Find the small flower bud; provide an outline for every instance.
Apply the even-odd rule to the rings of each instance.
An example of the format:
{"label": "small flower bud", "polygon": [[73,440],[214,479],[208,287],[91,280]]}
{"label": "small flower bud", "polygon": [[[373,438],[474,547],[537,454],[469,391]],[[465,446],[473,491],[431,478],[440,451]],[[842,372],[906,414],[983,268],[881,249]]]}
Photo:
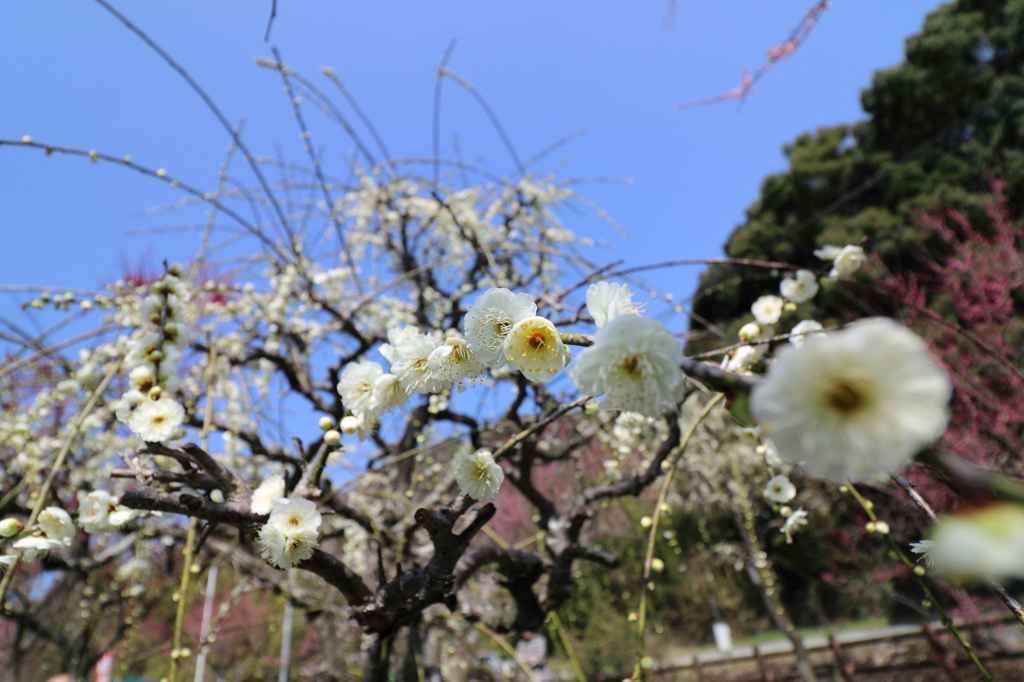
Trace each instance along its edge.
{"label": "small flower bud", "polygon": [[222,491],[218,489],[215,489],[210,492],[210,500],[216,503],[220,504],[224,502],[224,495]]}
{"label": "small flower bud", "polygon": [[13,518],[4,518],[0,523],[0,536],[5,537],[11,537],[22,531],[24,529],[24,525],[17,519]]}
{"label": "small flower bud", "polygon": [[324,431],[328,431],[334,428],[334,421],[331,417],[325,416],[319,419],[318,425],[320,429]]}
{"label": "small flower bud", "polygon": [[651,570],[657,573],[660,573],[664,570],[665,566],[664,562],[660,558],[654,557],[651,562]]}
{"label": "small flower bud", "polygon": [[779,508],[779,513],[783,518],[787,518],[791,516],[793,512],[791,508],[787,505],[783,505],[783,506]]}
{"label": "small flower bud", "polygon": [[21,141],[26,144],[31,144],[32,142],[32,137],[29,135],[26,135],[22,136]]}
{"label": "small flower bud", "polygon": [[341,440],[341,433],[336,430],[332,429],[325,432],[323,436],[323,440],[326,445],[330,446],[334,446],[338,444]]}
{"label": "small flower bud", "polygon": [[922,566],[920,565],[916,565],[913,570],[916,576],[922,576],[926,574],[926,569]]}
{"label": "small flower bud", "polygon": [[630,612],[628,616],[628,621],[631,622],[636,622],[639,618],[639,617],[638,613],[634,612]]}
{"label": "small flower bud", "polygon": [[355,417],[350,415],[343,418],[340,423],[341,431],[347,434],[352,434],[359,430],[359,420]]}
{"label": "small flower bud", "polygon": [[875,522],[871,521],[866,524],[865,525],[865,529],[869,532],[873,533],[876,532],[877,528],[877,524]]}
{"label": "small flower bud", "polygon": [[155,172],[156,176],[161,178],[165,178],[167,174],[166,170],[162,168],[160,168]]}
{"label": "small flower bud", "polygon": [[653,524],[653,519],[649,516],[643,516],[640,521],[640,525],[644,528],[650,528]]}
{"label": "small flower bud", "polygon": [[881,521],[877,521],[875,525],[877,532],[883,535],[887,535],[890,531],[890,528],[887,522]]}

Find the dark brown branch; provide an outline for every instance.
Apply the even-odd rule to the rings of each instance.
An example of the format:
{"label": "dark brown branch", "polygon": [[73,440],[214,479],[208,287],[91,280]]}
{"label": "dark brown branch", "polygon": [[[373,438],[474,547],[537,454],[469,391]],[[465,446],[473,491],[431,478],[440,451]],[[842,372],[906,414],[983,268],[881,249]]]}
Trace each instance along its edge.
{"label": "dark brown branch", "polygon": [[534,553],[492,546],[472,550],[466,555],[455,574],[455,590],[459,589],[474,573],[485,566],[493,565],[502,577],[504,586],[509,592],[516,604],[516,616],[511,629],[516,631],[535,630],[543,626],[546,615],[533,588],[544,573],[545,565],[540,556]]}
{"label": "dark brown branch", "polygon": [[577,507],[582,508],[595,501],[604,498],[637,495],[653,482],[663,473],[662,464],[679,444],[681,437],[681,429],[679,423],[678,415],[674,410],[665,415],[668,425],[668,433],[647,469],[640,474],[613,484],[588,488],[581,495],[577,502]]}
{"label": "dark brown branch", "polygon": [[434,547],[434,553],[426,566],[399,573],[393,580],[379,587],[372,603],[356,610],[354,616],[367,632],[385,634],[393,632],[409,618],[417,614],[430,605],[444,601],[452,594],[455,568],[474,536],[497,513],[493,504],[486,504],[478,509],[475,517],[460,534],[453,533],[454,525],[473,502],[464,496],[453,505],[436,510],[418,509],[414,517],[417,523],[427,531]]}

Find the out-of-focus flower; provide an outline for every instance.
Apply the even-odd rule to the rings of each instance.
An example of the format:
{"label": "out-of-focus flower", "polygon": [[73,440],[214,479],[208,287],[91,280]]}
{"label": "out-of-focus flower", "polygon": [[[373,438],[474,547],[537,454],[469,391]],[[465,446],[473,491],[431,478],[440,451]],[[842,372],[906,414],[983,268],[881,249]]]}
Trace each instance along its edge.
{"label": "out-of-focus flower", "polygon": [[788,502],[796,496],[796,489],[793,483],[789,480],[787,476],[779,474],[769,480],[764,491],[764,496],[771,501],[781,504]]}
{"label": "out-of-focus flower", "polygon": [[813,251],[814,255],[822,260],[833,261],[842,250],[840,247],[833,245],[826,245],[821,248]]}
{"label": "out-of-focus flower", "polygon": [[794,303],[802,303],[812,299],[817,294],[819,287],[815,276],[813,272],[801,269],[796,272],[795,277],[783,279],[780,285],[780,292],[783,297]]}
{"label": "out-of-focus flower", "polygon": [[261,515],[270,513],[276,500],[284,498],[285,492],[285,481],[283,477],[279,475],[275,475],[263,480],[260,484],[253,492],[250,505],[252,513]]}
{"label": "out-of-focus flower", "polygon": [[769,325],[777,323],[781,316],[785,302],[781,297],[772,295],[766,295],[760,297],[752,304],[751,309],[757,323],[763,325]]}
{"label": "out-of-focus flower", "polygon": [[828,276],[832,279],[836,279],[842,277],[850,277],[863,267],[866,261],[866,257],[862,247],[853,245],[849,245],[842,248],[833,260],[833,267]]}
{"label": "out-of-focus flower", "polygon": [[47,538],[59,541],[65,545],[70,545],[75,533],[75,526],[69,514],[64,510],[58,507],[51,506],[46,508],[39,514],[37,522]]}
{"label": "out-of-focus flower", "polygon": [[1011,578],[1024,578],[1024,507],[1014,503],[1000,503],[941,518],[933,527],[930,533],[931,547],[927,548],[927,555],[938,573],[955,579],[986,579],[999,580]]}
{"label": "out-of-focus flower", "polygon": [[752,414],[786,460],[803,464],[812,473],[838,481],[860,478],[900,468],[921,448],[940,436],[947,423],[951,384],[942,369],[932,360],[922,339],[889,318],[868,319],[821,339],[795,347],[783,347],[764,380],[754,387],[751,396]]}
{"label": "out-of-focus flower", "polygon": [[792,534],[799,529],[808,524],[807,518],[808,514],[803,508],[799,508],[790,515],[789,515],[780,531],[785,534],[787,544],[792,544]]}
{"label": "out-of-focus flower", "polygon": [[[806,335],[812,332],[822,331],[823,327],[819,322],[812,320],[803,320],[792,328],[790,333],[792,334],[789,339],[790,343],[795,346],[799,346],[804,342]],[[813,336],[822,336],[817,334]]]}

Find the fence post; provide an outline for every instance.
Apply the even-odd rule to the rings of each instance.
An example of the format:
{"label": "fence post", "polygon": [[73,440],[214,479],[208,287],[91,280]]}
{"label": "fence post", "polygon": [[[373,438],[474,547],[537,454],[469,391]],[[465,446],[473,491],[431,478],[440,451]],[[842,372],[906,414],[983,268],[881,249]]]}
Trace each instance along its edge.
{"label": "fence post", "polygon": [[959,682],[958,678],[954,671],[956,667],[956,663],[952,656],[947,653],[944,647],[938,639],[930,623],[926,622],[923,625],[923,632],[931,647],[939,661],[948,678],[952,682]]}
{"label": "fence post", "polygon": [[697,682],[704,682],[704,678],[702,669],[699,657],[699,655],[695,653],[694,656],[694,667],[695,669]]}
{"label": "fence post", "polygon": [[774,677],[770,672],[766,665],[764,658],[758,646],[754,645],[753,650],[754,656],[757,662],[762,682],[775,682]]}
{"label": "fence post", "polygon": [[853,674],[854,670],[853,666],[847,662],[844,655],[840,644],[834,635],[829,635],[829,643],[833,653],[839,673],[842,678],[843,682],[854,682]]}

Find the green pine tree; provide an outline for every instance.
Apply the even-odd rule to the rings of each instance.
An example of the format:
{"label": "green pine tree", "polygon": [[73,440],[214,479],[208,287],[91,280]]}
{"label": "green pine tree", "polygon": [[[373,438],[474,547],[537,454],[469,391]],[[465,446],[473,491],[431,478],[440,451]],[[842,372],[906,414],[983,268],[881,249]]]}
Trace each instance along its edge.
{"label": "green pine tree", "polygon": [[[893,270],[917,267],[914,254],[928,232],[915,225],[916,216],[954,205],[982,227],[987,220],[979,205],[993,176],[1004,179],[1018,218],[1024,207],[1017,201],[1024,178],[1024,9],[1024,0],[963,0],[946,5],[927,17],[922,31],[906,41],[904,63],[876,74],[860,100],[869,120],[852,125],[824,128],[802,135],[784,149],[790,165],[788,172],[766,177],[759,198],[746,212],[746,221],[735,229],[724,247],[728,256],[786,262],[821,271],[828,265],[812,255],[817,246],[861,243]],[[727,340],[713,336],[690,343],[690,353],[731,343],[740,324],[750,320],[749,306],[758,296],[778,290],[779,273],[747,266],[715,265],[703,274],[693,306],[696,313],[727,332]],[[819,316],[842,318],[851,305],[841,290],[827,286],[816,302]]]}

